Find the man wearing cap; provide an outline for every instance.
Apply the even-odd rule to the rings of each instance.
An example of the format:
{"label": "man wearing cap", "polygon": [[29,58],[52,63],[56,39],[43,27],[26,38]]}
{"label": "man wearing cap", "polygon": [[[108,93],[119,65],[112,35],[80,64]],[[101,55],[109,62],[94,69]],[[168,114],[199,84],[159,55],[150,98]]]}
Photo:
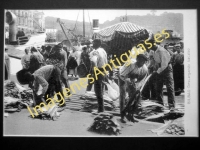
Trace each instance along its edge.
{"label": "man wearing cap", "polygon": [[[153,38],[148,41],[152,44],[151,50],[154,50],[153,57],[155,61],[159,66],[156,72],[155,70],[152,75],[157,75],[157,80],[156,85],[157,83],[156,94],[157,100],[158,100],[160,104],[164,105],[163,102],[163,86],[165,81],[165,83],[167,88],[168,98],[168,102],[169,108],[172,112],[174,110],[175,106],[175,101],[174,86],[173,71],[171,63],[171,57],[172,57],[169,51],[168,51],[161,46],[156,44]],[[147,52],[150,52],[150,49],[147,49]]]}
{"label": "man wearing cap", "polygon": [[[130,101],[134,99],[135,99],[134,94],[141,88],[142,84],[141,84],[144,80],[148,73],[148,69],[145,63],[148,59],[144,54],[139,54],[138,56],[137,54],[136,62],[133,58],[131,64],[129,65],[126,63],[120,68],[119,73],[120,94],[120,104],[121,120],[124,124],[126,122],[124,117],[125,117],[124,107],[125,107],[125,95],[126,91],[128,92],[129,100]],[[127,108],[128,106],[128,105],[126,106]]]}
{"label": "man wearing cap", "polygon": [[[104,71],[103,67],[106,63],[107,65],[107,54],[104,49],[99,46],[101,46],[101,42],[100,39],[95,39],[93,42],[93,46],[94,50],[91,54],[91,62],[92,68],[91,72],[95,74],[94,70],[93,72],[93,67],[99,68],[97,69],[99,70],[105,74],[107,74]],[[103,84],[102,80],[103,82],[105,78],[105,76],[101,74],[98,74],[98,79],[94,81],[94,90],[97,98],[98,104],[98,112],[104,112],[104,107],[103,90]]]}
{"label": "man wearing cap", "polygon": [[179,91],[184,89],[184,55],[181,51],[181,47],[180,43],[179,43],[175,45],[174,48],[175,52],[173,56],[172,63],[174,75],[174,77],[175,91]]}
{"label": "man wearing cap", "polygon": [[49,54],[49,56],[46,61],[46,64],[51,65],[53,65],[59,68],[61,72],[61,79],[65,86],[65,88],[69,88],[69,83],[67,73],[66,67],[67,63],[67,54],[63,49],[63,45],[64,44],[60,43],[59,44],[54,46],[51,50]]}

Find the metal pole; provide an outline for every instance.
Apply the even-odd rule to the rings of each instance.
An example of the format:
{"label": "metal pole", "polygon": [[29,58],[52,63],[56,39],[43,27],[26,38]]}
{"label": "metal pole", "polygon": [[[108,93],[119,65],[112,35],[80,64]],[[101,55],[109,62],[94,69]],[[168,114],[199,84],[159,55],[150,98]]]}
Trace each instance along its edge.
{"label": "metal pole", "polygon": [[85,23],[84,12],[84,8],[83,10],[83,36],[85,39]]}

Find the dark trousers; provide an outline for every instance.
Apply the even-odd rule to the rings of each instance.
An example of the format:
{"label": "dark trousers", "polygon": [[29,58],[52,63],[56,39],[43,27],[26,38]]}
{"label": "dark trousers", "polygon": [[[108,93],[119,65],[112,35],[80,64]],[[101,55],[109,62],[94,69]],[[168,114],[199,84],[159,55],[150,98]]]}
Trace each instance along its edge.
{"label": "dark trousers", "polygon": [[120,104],[120,111],[121,117],[124,117],[122,113],[125,107],[125,103],[126,91],[126,86],[125,81],[124,81],[119,78],[118,80],[120,93],[120,98],[119,96]]}
{"label": "dark trousers", "polygon": [[170,108],[173,107],[175,107],[175,101],[174,86],[173,71],[172,66],[170,63],[167,68],[160,74],[157,75],[157,89],[156,89],[157,91],[156,96],[157,94],[157,99],[162,105],[163,103],[163,87],[164,83],[166,84],[168,97],[168,104]]}
{"label": "dark trousers", "polygon": [[177,90],[179,89],[183,90],[184,88],[184,65],[176,64],[173,66],[173,75],[174,79],[175,91],[179,91]]}
{"label": "dark trousers", "polygon": [[[94,90],[97,98],[98,104],[98,112],[104,112],[104,106],[103,91],[103,82],[101,81],[104,81],[104,76],[100,74],[96,77],[98,77],[98,80],[95,80],[94,83]],[[102,69],[98,69],[103,72],[105,70]]]}
{"label": "dark trousers", "polygon": [[156,99],[156,85],[157,75],[153,75],[155,76],[151,76],[144,87],[143,91],[142,92],[142,96],[147,99],[151,99],[154,100]]}
{"label": "dark trousers", "polygon": [[93,83],[89,83],[91,82],[88,78],[88,84],[86,90],[87,91],[91,91],[92,89],[92,85],[93,87],[94,81]]}
{"label": "dark trousers", "polygon": [[[69,82],[68,78],[67,69],[65,69],[61,71],[61,79],[65,86],[65,88],[70,88]],[[69,93],[70,95],[70,92]]]}
{"label": "dark trousers", "polygon": [[[54,92],[58,93],[60,92],[64,98],[62,91],[61,79],[60,76],[61,78],[61,73],[59,69],[58,68],[54,66],[54,69],[49,80],[47,81],[49,84],[47,91],[45,94],[45,99],[47,99],[47,94],[49,98],[53,96],[54,96]],[[58,95],[57,94],[59,100],[60,99],[62,98]]]}

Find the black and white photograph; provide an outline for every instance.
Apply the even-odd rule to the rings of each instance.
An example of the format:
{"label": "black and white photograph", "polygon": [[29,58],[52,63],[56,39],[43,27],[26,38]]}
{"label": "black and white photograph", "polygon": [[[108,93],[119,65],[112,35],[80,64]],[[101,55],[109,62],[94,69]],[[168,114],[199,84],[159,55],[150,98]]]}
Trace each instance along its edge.
{"label": "black and white photograph", "polygon": [[19,9],[4,9],[4,67],[3,72],[4,76],[3,118],[3,136],[42,137],[198,137],[198,81],[197,14],[197,9],[110,9],[106,8],[98,9],[44,9]]}

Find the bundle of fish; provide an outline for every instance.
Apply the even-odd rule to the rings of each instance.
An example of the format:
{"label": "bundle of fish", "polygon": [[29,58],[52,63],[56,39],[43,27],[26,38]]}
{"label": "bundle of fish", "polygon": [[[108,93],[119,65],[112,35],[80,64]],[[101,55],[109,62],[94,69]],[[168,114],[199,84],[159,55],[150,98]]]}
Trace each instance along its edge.
{"label": "bundle of fish", "polygon": [[165,115],[163,114],[165,107],[162,105],[149,100],[144,100],[146,101],[140,101],[140,106],[139,104],[137,111],[136,109],[136,114],[135,114],[137,118],[142,119],[148,120],[152,116],[158,115],[159,116],[160,114]]}
{"label": "bundle of fish", "polygon": [[9,81],[5,81],[4,84],[5,89],[4,92],[4,96],[7,96],[16,98],[20,98],[20,95],[19,90],[16,85],[15,82],[11,81],[7,80]]}
{"label": "bundle of fish", "polygon": [[182,117],[174,120],[170,120],[163,125],[161,126],[157,129],[151,129],[150,131],[157,134],[158,135],[166,134],[179,135],[185,135],[184,124],[184,117]]}
{"label": "bundle of fish", "polygon": [[37,113],[32,114],[34,115],[34,117],[32,116],[29,117],[33,118],[37,118],[43,120],[52,120],[54,121],[58,119],[59,116],[60,118],[60,113],[58,113],[58,107],[59,106],[55,105],[49,109],[48,110],[44,107],[40,108],[42,109],[42,111],[39,109],[37,109]]}
{"label": "bundle of fish", "polygon": [[21,111],[21,109],[25,107],[26,109],[27,105],[20,100],[21,99],[10,97],[4,97],[4,110],[7,112],[17,112]]}
{"label": "bundle of fish", "polygon": [[[85,94],[81,96],[81,99],[85,99],[84,103],[83,103],[81,111],[92,112],[93,109],[97,109],[98,108],[98,104],[96,96],[94,92],[86,92]],[[105,110],[106,110],[110,111],[115,109],[117,107],[117,103],[116,103],[110,98],[104,94],[103,96],[104,100],[104,106]]]}
{"label": "bundle of fish", "polygon": [[22,90],[24,91],[20,92],[21,100],[22,102],[27,103],[30,107],[32,105],[33,101],[32,102],[33,98],[33,91],[30,89],[26,89],[28,90]]}
{"label": "bundle of fish", "polygon": [[94,118],[94,122],[92,124],[88,129],[89,131],[93,131],[101,134],[116,135],[120,134],[121,128],[120,126],[115,119],[114,119],[112,114],[106,113],[99,113],[97,117]]}
{"label": "bundle of fish", "polygon": [[[81,98],[81,99],[93,101],[97,101],[97,98],[95,92],[89,91],[87,92],[79,98]],[[113,104],[113,100],[111,98],[104,94],[103,97],[105,102],[110,103],[108,104]]]}
{"label": "bundle of fish", "polygon": [[[13,108],[26,108],[27,106],[31,106],[33,102],[32,100],[33,98],[33,94],[31,89],[28,89],[24,88],[18,84],[13,81],[10,81],[8,80],[4,82],[4,85],[5,89],[4,94],[5,98],[4,99],[4,103],[6,103],[6,108],[11,110]],[[10,103],[10,104],[8,103],[9,101]]]}
{"label": "bundle of fish", "polygon": [[[82,111],[91,112],[95,109],[98,109],[98,102],[96,101],[85,100],[82,106],[81,112]],[[108,103],[105,101],[104,102],[104,109],[108,111],[111,111],[115,109],[116,108],[115,105]]]}

